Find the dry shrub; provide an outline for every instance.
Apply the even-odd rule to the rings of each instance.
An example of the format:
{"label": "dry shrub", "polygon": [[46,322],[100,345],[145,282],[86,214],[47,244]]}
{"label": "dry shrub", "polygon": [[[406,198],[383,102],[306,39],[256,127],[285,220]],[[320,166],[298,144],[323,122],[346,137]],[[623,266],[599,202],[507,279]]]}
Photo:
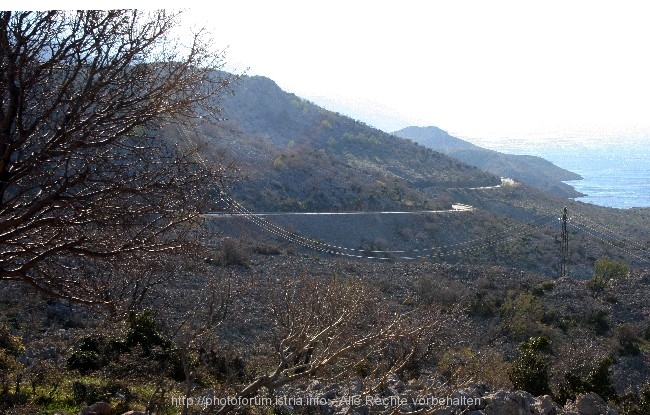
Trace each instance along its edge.
{"label": "dry shrub", "polygon": [[[233,399],[254,397],[264,390],[275,390],[285,385],[303,382],[307,379],[319,379],[330,382],[337,382],[360,375],[364,377],[362,393],[370,393],[379,389],[389,374],[402,372],[427,345],[426,341],[441,323],[441,316],[424,309],[405,309],[398,304],[386,303],[378,289],[356,278],[319,278],[302,275],[296,278],[286,278],[269,287],[268,307],[271,327],[270,348],[264,348],[268,354],[257,376],[246,385],[236,388],[231,395]],[[219,408],[216,413],[225,413],[238,409],[232,405]]]}

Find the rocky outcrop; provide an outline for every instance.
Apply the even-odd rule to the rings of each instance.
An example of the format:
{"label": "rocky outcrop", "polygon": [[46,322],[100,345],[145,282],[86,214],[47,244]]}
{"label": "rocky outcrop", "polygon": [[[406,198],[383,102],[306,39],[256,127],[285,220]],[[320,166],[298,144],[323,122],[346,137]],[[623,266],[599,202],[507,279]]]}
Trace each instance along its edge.
{"label": "rocky outcrop", "polygon": [[617,415],[617,412],[613,408],[609,407],[601,397],[595,393],[579,394],[574,402],[569,402],[565,407],[567,414],[572,413],[576,413],[582,415]]}
{"label": "rocky outcrop", "polygon": [[400,412],[428,411],[435,415],[614,415],[618,413],[595,393],[581,394],[572,402],[568,402],[564,407],[558,404],[548,395],[536,397],[525,391],[494,390],[482,383],[474,383],[450,393],[441,393],[439,388],[416,382],[405,383],[395,376],[389,376],[385,386],[379,392],[367,395],[361,394],[362,386],[362,379],[356,379],[346,386],[340,384],[326,385],[315,381],[298,388],[288,388],[276,391],[276,396],[286,409],[290,410],[306,402],[317,405],[321,413],[335,415],[347,413],[359,415],[389,413],[398,408]]}
{"label": "rocky outcrop", "polygon": [[[111,415],[113,414],[111,405],[105,402],[97,402],[93,404],[84,408],[80,411],[79,415]],[[147,415],[144,411],[131,410],[122,414],[123,415]]]}
{"label": "rocky outcrop", "polygon": [[79,415],[111,415],[111,405],[105,402],[97,402],[82,409]]}
{"label": "rocky outcrop", "polygon": [[[494,390],[482,383],[474,383],[452,392],[441,392],[440,384],[430,379],[406,383],[394,375],[390,375],[376,393],[363,393],[363,380],[358,377],[346,384],[324,384],[316,380],[300,385],[275,390],[275,406],[291,411],[301,406],[318,407],[318,413],[331,415],[350,414],[360,415],[394,413],[395,409],[402,413],[423,412],[439,415],[617,415],[617,412],[595,393],[580,394],[574,401],[570,401],[563,407],[559,405],[548,395],[536,397],[525,391]],[[78,415],[111,415],[111,406],[104,402],[98,402],[83,409]],[[146,415],[140,411],[130,411],[121,415]],[[211,402],[215,402],[213,394]]]}

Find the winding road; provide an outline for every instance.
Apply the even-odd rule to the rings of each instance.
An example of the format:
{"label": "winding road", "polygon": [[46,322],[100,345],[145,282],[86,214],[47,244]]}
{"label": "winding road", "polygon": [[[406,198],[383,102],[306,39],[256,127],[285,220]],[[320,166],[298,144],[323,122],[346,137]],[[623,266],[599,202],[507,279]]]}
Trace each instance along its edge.
{"label": "winding road", "polygon": [[397,214],[416,214],[439,213],[462,212],[472,211],[474,209],[471,205],[457,204],[453,204],[451,209],[439,210],[398,211],[361,211],[327,212],[261,212],[239,213],[233,213],[213,212],[204,214],[203,216],[214,217],[239,216],[306,216],[311,215],[315,216],[338,215],[373,215],[380,214],[384,215]]}
{"label": "winding road", "polygon": [[[444,213],[467,212],[475,210],[473,206],[457,203],[452,205],[452,209],[434,210],[402,211],[353,211],[331,212],[246,212],[240,213],[236,212],[232,213],[228,212],[210,212],[202,215],[207,217],[260,216],[303,216],[352,215],[380,215],[403,214],[437,214]],[[506,186],[516,186],[517,184],[514,180],[502,177],[500,185],[482,187],[466,188],[469,190],[481,190],[494,189]]]}

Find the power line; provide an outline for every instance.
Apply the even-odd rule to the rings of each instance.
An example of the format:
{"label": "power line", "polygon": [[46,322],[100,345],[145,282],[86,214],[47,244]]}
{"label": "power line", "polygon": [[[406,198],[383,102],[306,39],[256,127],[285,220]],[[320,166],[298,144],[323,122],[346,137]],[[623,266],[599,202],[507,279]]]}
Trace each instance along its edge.
{"label": "power line", "polygon": [[583,222],[587,222],[592,226],[590,226],[585,223],[581,223],[581,221],[576,219],[575,221],[579,223],[584,227],[588,228],[594,232],[602,234],[602,235],[609,234],[616,239],[627,242],[630,245],[634,245],[636,249],[643,250],[647,250],[647,246],[637,241],[633,240],[618,233],[608,227],[598,223],[581,214],[577,213],[576,214]]}
{"label": "power line", "polygon": [[[404,259],[409,260],[425,258],[440,258],[450,255],[455,255],[478,251],[502,243],[496,237],[502,236],[504,240],[531,233],[532,226],[540,226],[548,224],[550,218],[555,218],[555,215],[544,216],[526,223],[520,223],[516,225],[495,233],[465,241],[427,248],[415,249],[374,250],[360,249],[331,244],[303,236],[298,233],[283,228],[250,211],[222,191],[221,198],[234,213],[239,214],[266,231],[276,236],[307,248],[329,254],[357,258],[364,258],[384,260],[389,259]],[[630,256],[646,262],[650,261],[596,235],[609,233],[619,240],[627,241],[640,250],[647,250],[645,246],[617,233],[609,228],[599,224],[579,213],[574,214],[581,219],[591,224],[591,226],[584,223],[570,223],[572,227],[585,233],[603,243],[619,249]],[[567,276],[569,259],[568,228],[570,220],[575,222],[575,218],[569,218],[566,206],[561,217],[562,225],[561,236],[562,240],[560,266],[560,276]],[[189,144],[190,140],[184,126],[179,131],[181,135]],[[197,151],[196,156],[200,164],[207,166],[206,162]],[[444,211],[432,211],[428,213],[447,213]],[[485,240],[490,242],[471,246]],[[361,214],[357,212],[345,212],[349,214]],[[457,212],[466,212],[471,210],[457,210]],[[594,229],[597,227],[603,230]]]}
{"label": "power line", "polygon": [[576,229],[589,235],[593,238],[601,242],[617,249],[623,252],[629,256],[637,259],[645,263],[650,263],[650,259],[642,257],[627,250],[615,244],[610,241],[600,237],[587,228],[586,228],[572,222],[571,226]]}
{"label": "power line", "polygon": [[[289,231],[249,211],[229,196],[224,193],[221,199],[230,206],[238,213],[269,232],[282,238],[299,244],[305,247],[337,255],[361,258],[384,259],[417,259],[461,254],[500,244],[498,237],[503,235],[504,240],[517,236],[530,233],[529,227],[536,223],[541,225],[549,222],[549,217],[538,218],[530,222],[516,225],[501,231],[467,241],[421,249],[379,250],[367,250],[329,244],[315,239],[307,238],[295,232]],[[460,247],[477,243],[491,238],[493,241],[480,245],[464,248]],[[389,255],[391,256],[377,256],[377,254]],[[415,255],[403,255],[411,252]],[[521,231],[515,232],[520,227]],[[460,249],[449,250],[452,248]]]}

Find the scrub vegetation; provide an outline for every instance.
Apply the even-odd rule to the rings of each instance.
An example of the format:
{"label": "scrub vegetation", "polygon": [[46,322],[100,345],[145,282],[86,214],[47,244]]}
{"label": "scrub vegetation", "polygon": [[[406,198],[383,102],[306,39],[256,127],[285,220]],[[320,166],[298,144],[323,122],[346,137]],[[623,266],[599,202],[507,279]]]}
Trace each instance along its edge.
{"label": "scrub vegetation", "polygon": [[[224,74],[222,53],[212,50],[204,31],[183,39],[174,38],[180,15],[161,11],[0,12],[0,414],[148,413],[152,414],[376,412],[387,409],[356,403],[333,403],[343,396],[365,396],[380,402],[410,394],[452,396],[464,387],[484,393],[518,389],[550,397],[561,406],[594,392],[622,414],[648,413],[650,398],[650,333],[647,258],[649,217],[646,209],[619,211],[577,203],[558,194],[500,177],[317,106],[281,90],[270,79]],[[568,277],[558,278],[560,239],[557,216],[564,205],[570,213]],[[320,215],[280,217],[248,215],[248,210],[274,212],[408,211],[410,215]],[[316,396],[324,405],[274,404],[279,398]],[[432,413],[444,403],[418,407],[413,400],[401,409]],[[217,212],[240,213],[234,217],[209,214]]]}

